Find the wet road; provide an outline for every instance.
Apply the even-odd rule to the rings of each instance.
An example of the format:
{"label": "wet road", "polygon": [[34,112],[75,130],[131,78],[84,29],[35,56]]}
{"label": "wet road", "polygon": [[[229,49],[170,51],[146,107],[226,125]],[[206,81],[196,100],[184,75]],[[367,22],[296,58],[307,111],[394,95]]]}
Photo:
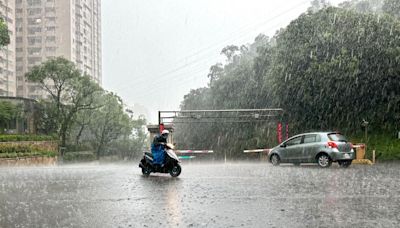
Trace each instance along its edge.
{"label": "wet road", "polygon": [[374,166],[354,165],[347,169],[341,169],[335,165],[329,169],[321,169],[315,166],[289,166],[273,167],[269,164],[259,163],[234,163],[230,164],[183,164],[183,173],[179,178],[173,179],[166,175],[153,175],[145,179],[136,165],[83,165],[48,168],[0,168],[0,227],[162,227],[400,227],[400,164],[379,164]]}

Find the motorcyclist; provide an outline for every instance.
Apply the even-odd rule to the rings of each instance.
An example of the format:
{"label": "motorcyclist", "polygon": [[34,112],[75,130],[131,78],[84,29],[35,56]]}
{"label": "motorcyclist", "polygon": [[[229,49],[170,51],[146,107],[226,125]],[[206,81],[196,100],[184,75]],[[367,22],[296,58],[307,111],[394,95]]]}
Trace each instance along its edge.
{"label": "motorcyclist", "polygon": [[156,135],[153,140],[152,147],[151,145],[151,149],[153,156],[153,164],[163,166],[165,157],[165,146],[167,143],[168,136],[170,132],[167,130],[163,130],[160,135]]}

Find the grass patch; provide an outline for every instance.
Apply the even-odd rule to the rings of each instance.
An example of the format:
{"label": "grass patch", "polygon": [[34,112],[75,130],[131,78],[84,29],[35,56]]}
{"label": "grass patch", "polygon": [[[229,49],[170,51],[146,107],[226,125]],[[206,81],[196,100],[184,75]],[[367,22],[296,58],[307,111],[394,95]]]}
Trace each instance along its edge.
{"label": "grass patch", "polygon": [[[380,134],[376,133],[374,134],[369,134],[366,141],[367,149],[366,154],[366,158],[372,158],[372,151],[375,150],[376,152],[376,158],[379,160],[400,160],[400,140],[393,134],[382,133]],[[349,137],[353,143],[365,143],[364,137],[360,135],[355,135],[357,136]]]}

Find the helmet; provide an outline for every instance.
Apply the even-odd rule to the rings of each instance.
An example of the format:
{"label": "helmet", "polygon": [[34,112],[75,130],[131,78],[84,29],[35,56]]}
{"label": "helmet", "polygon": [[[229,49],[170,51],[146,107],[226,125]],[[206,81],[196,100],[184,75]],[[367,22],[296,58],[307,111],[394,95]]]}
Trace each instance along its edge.
{"label": "helmet", "polygon": [[163,130],[161,134],[164,135],[164,134],[168,134],[171,133],[167,130]]}

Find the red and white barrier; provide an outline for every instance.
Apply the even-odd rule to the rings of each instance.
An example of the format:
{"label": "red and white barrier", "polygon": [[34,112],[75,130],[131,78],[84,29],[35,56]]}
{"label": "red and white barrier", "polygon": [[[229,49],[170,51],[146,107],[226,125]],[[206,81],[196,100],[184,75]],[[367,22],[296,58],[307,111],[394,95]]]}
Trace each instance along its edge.
{"label": "red and white barrier", "polygon": [[244,153],[270,153],[268,152],[272,149],[255,149],[251,150],[244,150]]}

